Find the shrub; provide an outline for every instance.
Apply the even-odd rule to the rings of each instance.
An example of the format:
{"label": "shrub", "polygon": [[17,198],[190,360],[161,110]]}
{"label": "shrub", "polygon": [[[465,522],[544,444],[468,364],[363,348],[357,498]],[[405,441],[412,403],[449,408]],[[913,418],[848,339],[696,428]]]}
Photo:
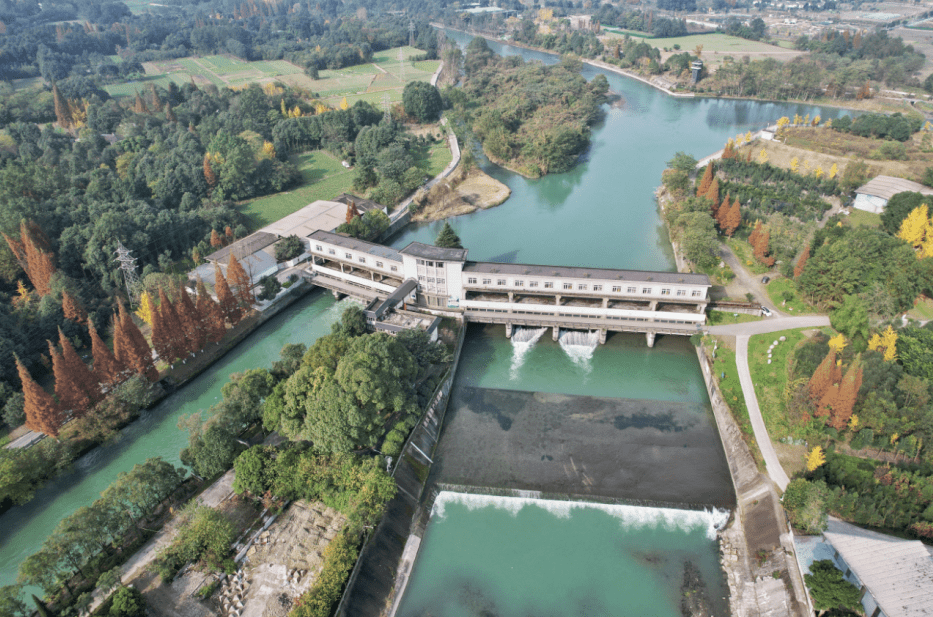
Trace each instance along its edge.
{"label": "shrub", "polygon": [[146,607],[145,600],[140,592],[133,587],[120,586],[114,594],[109,614],[112,617],[145,617],[146,613]]}
{"label": "shrub", "polygon": [[339,600],[348,576],[356,561],[358,554],[358,548],[356,542],[350,539],[346,533],[341,533],[328,545],[323,554],[324,565],[318,578],[313,587],[300,598],[296,607],[290,612],[289,617],[329,617],[334,604]]}
{"label": "shrub", "polygon": [[276,244],[275,249],[275,259],[280,262],[290,260],[301,255],[304,251],[304,245],[301,240],[297,235],[290,235]]}
{"label": "shrub", "polygon": [[259,300],[269,300],[274,299],[283,286],[282,285],[275,276],[266,276],[261,279],[260,283],[261,291],[257,296]]}

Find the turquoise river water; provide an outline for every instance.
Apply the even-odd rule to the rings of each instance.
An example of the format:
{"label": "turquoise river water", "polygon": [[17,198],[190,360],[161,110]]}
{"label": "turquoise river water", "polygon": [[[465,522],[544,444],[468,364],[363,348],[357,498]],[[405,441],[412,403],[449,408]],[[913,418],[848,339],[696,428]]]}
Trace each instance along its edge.
{"label": "turquoise river water", "polygon": [[[501,498],[454,498],[432,519],[405,605],[406,614],[459,615],[673,615],[684,559],[695,561],[712,589],[722,591],[716,568],[716,545],[709,531],[721,515],[644,509],[576,508],[526,504],[521,509]],[[840,111],[809,106],[741,101],[674,99],[636,81],[606,72],[612,90],[622,95],[624,104],[611,108],[593,132],[592,147],[574,170],[532,181],[486,163],[486,170],[512,188],[512,198],[497,208],[460,217],[451,222],[474,259],[549,264],[668,270],[674,269],[669,244],[652,195],[667,161],[679,150],[701,157],[720,148],[728,137],[773,123],[778,117],[795,113],[837,117]],[[0,586],[14,582],[19,563],[34,551],[62,518],[94,500],[120,473],[154,455],[176,462],[188,436],[176,426],[179,416],[211,407],[231,372],[270,365],[285,342],[311,342],[327,331],[340,312],[330,295],[315,292],[263,326],[217,364],[128,427],[117,440],[78,460],[74,470],[44,487],[32,502],[0,516]],[[594,351],[565,347],[545,336],[535,342],[513,345],[500,329],[470,329],[459,372],[460,383],[495,388],[708,403],[694,353],[684,340],[661,337],[654,349],[647,349],[642,337],[615,336]],[[394,246],[434,239],[441,223],[410,226],[395,239]],[[495,52],[553,63],[556,57],[490,42]],[[467,600],[462,606],[442,592],[449,585],[458,585]],[[469,36],[447,33],[463,45]],[[590,79],[599,71],[585,66],[584,75]]]}

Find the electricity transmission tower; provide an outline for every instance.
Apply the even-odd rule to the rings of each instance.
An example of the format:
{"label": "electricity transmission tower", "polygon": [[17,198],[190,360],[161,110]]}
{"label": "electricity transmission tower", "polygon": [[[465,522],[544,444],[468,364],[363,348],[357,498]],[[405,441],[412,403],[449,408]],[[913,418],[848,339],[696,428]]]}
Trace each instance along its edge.
{"label": "electricity transmission tower", "polygon": [[115,261],[119,261],[121,265],[120,267],[123,272],[127,293],[131,303],[136,304],[139,300],[139,292],[140,282],[136,270],[135,259],[131,254],[130,250],[126,248],[118,240],[117,257]]}
{"label": "electricity transmission tower", "polygon": [[384,113],[384,120],[388,121],[391,119],[389,94],[386,92],[383,96],[382,106]]}
{"label": "electricity transmission tower", "polygon": [[409,45],[410,47],[414,47],[415,43],[414,34],[415,28],[414,30],[414,25],[412,20],[410,20],[409,25]]}

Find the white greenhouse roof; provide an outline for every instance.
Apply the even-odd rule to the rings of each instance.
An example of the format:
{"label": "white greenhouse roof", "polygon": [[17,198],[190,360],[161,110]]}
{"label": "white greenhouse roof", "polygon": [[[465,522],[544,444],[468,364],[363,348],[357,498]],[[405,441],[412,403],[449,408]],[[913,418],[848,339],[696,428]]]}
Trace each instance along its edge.
{"label": "white greenhouse roof", "polygon": [[830,520],[824,536],[870,592],[887,617],[927,617],[933,615],[933,558],[922,542],[906,540],[867,530],[836,520]]}

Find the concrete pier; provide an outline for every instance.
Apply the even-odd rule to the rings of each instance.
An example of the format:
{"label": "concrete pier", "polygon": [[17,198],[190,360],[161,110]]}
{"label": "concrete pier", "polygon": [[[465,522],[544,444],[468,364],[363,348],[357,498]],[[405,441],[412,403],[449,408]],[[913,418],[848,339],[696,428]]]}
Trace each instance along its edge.
{"label": "concrete pier", "polygon": [[647,344],[649,348],[653,348],[655,341],[656,332],[650,331],[646,333]]}
{"label": "concrete pier", "polygon": [[506,323],[505,326],[505,333],[507,338],[511,338],[513,331],[513,325],[510,323]]}

